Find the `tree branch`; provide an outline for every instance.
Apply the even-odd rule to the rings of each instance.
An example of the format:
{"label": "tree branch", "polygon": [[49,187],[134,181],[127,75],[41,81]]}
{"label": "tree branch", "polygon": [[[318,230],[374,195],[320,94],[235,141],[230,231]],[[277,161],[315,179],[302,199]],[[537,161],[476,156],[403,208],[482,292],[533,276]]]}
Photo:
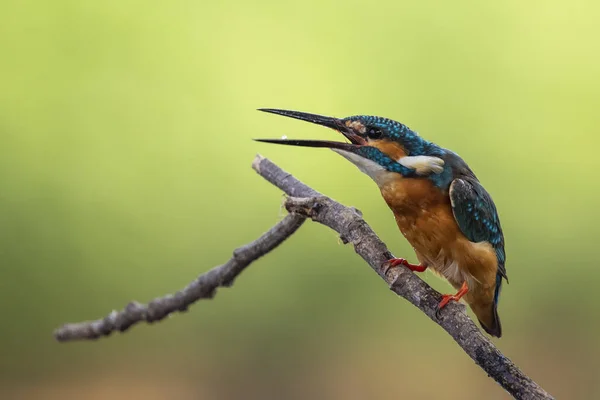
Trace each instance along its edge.
{"label": "tree branch", "polygon": [[441,295],[404,266],[392,268],[384,274],[382,268],[383,263],[394,256],[364,220],[358,210],[343,205],[323,195],[299,181],[265,158],[257,155],[252,167],[264,178],[290,196],[285,204],[290,214],[257,240],[234,251],[234,255],[228,262],[201,275],[184,289],[174,294],[155,299],[147,305],[132,302],[119,312],[114,311],[102,319],[65,325],[55,331],[55,338],[60,341],[69,341],[83,339],[94,339],[108,335],[114,331],[124,331],[136,323],[143,321],[150,323],[157,321],[176,311],[184,311],[198,299],[211,299],[219,286],[231,286],[235,278],[252,262],[276,247],[297,230],[307,217],[338,232],[344,243],[351,243],[355,250],[388,285],[392,291],[409,301],[450,334],[462,349],[492,378],[517,399],[554,399],[550,395],[516,367],[513,362],[503,355],[466,314],[464,305],[451,303],[443,309],[441,319],[437,319],[435,314]]}
{"label": "tree branch", "polygon": [[96,339],[102,336],[108,336],[114,331],[124,332],[136,323],[143,321],[150,323],[161,320],[170,314],[178,311],[183,312],[192,304],[201,299],[211,299],[216,293],[218,286],[230,287],[238,275],[252,262],[274,249],[297,230],[305,220],[305,217],[295,214],[290,214],[256,240],[249,244],[234,250],[232,258],[224,264],[216,267],[201,275],[182,290],[153,300],[147,304],[141,304],[137,302],[130,302],[122,311],[113,311],[105,318],[92,321],[66,324],[56,330],[54,336],[59,341],[70,341],[88,339]]}
{"label": "tree branch", "polygon": [[286,202],[286,207],[289,212],[304,216],[337,231],[345,243],[351,243],[355,250],[388,285],[393,292],[409,301],[450,334],[462,349],[491,377],[516,399],[552,399],[554,398],[520,370],[511,360],[504,356],[473,322],[466,313],[464,305],[452,302],[442,310],[441,320],[436,318],[436,308],[442,296],[406,267],[402,266],[389,269],[384,276],[381,265],[394,256],[365,221],[357,210],[345,206],[325,196],[321,195],[283,171],[267,159],[257,156],[252,167],[262,176],[290,196]]}

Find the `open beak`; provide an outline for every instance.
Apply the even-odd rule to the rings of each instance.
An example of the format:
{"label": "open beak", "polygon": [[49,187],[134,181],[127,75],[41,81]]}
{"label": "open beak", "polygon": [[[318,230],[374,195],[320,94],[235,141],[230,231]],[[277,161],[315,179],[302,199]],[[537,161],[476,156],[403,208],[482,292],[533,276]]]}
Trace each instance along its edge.
{"label": "open beak", "polygon": [[298,119],[331,128],[343,134],[345,138],[349,140],[350,143],[320,140],[299,140],[277,139],[254,139],[260,142],[272,143],[296,146],[315,147],[320,147],[344,150],[354,152],[362,146],[367,144],[366,140],[357,134],[350,128],[345,125],[341,119],[294,111],[275,109],[258,109],[261,111]]}

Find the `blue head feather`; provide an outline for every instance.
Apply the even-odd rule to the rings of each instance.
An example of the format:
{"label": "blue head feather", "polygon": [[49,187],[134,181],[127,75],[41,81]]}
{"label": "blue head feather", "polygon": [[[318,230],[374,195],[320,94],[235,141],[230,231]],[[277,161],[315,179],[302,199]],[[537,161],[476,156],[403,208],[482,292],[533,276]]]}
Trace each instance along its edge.
{"label": "blue head feather", "polygon": [[[423,155],[443,158],[449,152],[437,145],[422,138],[419,134],[400,122],[378,116],[358,115],[345,118],[341,121],[357,121],[364,125],[368,131],[372,128],[379,130],[381,139],[397,142],[404,148],[408,155],[413,156]],[[415,176],[414,171],[403,166],[377,149],[372,147],[367,147],[361,150],[360,154],[378,163],[391,172],[397,172],[408,177]],[[437,187],[444,189],[448,188],[453,178],[452,165],[446,165],[441,173],[437,174],[433,174],[428,177],[434,184]]]}
{"label": "blue head feather", "polygon": [[358,121],[367,127],[373,127],[381,129],[383,134],[383,138],[390,140],[399,142],[406,150],[409,155],[429,155],[428,153],[431,149],[432,143],[420,137],[418,133],[401,123],[390,119],[376,116],[359,115],[348,117],[343,119],[343,121]]}

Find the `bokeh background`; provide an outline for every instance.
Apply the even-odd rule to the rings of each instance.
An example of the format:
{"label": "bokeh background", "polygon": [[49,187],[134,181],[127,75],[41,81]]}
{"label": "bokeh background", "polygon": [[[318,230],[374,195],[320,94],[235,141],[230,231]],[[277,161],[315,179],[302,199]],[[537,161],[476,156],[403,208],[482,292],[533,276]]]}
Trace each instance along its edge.
{"label": "bokeh background", "polygon": [[[98,318],[134,299],[142,301],[179,289],[201,273],[227,260],[234,248],[252,240],[280,220],[282,195],[249,168],[255,153],[261,153],[318,190],[359,209],[395,253],[414,260],[412,249],[402,238],[374,184],[347,161],[326,150],[277,147],[250,141],[254,137],[336,138],[334,131],[254,111],[260,107],[278,107],[338,116],[373,114],[397,119],[467,159],[498,204],[507,241],[509,285],[504,288],[500,309],[505,334],[497,346],[553,395],[566,399],[600,398],[600,325],[598,319],[599,158],[600,92],[600,3],[592,1],[408,1],[336,2],[308,0],[297,2],[265,1],[1,1],[0,6],[0,395],[1,399],[217,399],[262,398],[395,399],[400,398],[505,399],[509,396],[480,370],[441,329],[391,291],[331,230],[308,222],[295,236],[244,272],[232,289],[222,289],[214,300],[198,303],[187,313],[95,342],[59,344],[53,340],[52,330],[64,322]],[[450,286],[427,272],[424,280],[446,293]]]}

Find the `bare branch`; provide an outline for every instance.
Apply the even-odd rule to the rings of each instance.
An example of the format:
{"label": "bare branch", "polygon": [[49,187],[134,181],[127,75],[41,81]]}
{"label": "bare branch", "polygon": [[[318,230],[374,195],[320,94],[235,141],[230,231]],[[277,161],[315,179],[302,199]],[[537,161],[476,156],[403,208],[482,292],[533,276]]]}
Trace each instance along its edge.
{"label": "bare branch", "polygon": [[103,319],[65,325],[54,332],[58,341],[69,341],[81,339],[94,339],[118,330],[122,332],[140,321],[152,322],[160,320],[175,311],[185,311],[187,307],[200,299],[211,299],[219,286],[230,286],[235,278],[252,262],[276,247],[299,228],[307,217],[336,231],[345,243],[351,243],[355,250],[388,285],[392,291],[409,301],[450,334],[463,350],[492,378],[517,399],[554,399],[550,395],[516,367],[512,361],[505,357],[479,329],[468,316],[463,305],[451,303],[442,312],[441,319],[437,319],[434,313],[442,296],[404,266],[392,268],[384,274],[382,268],[383,263],[393,257],[385,245],[364,220],[358,210],[343,205],[319,193],[296,179],[265,158],[257,156],[252,166],[260,175],[290,196],[286,201],[286,207],[290,214],[283,220],[257,240],[234,251],[234,255],[228,262],[201,275],[184,289],[174,294],[155,299],[147,305],[132,302],[121,311],[114,311]]}
{"label": "bare branch", "polygon": [[256,240],[249,244],[234,250],[232,258],[224,264],[216,267],[201,275],[182,290],[153,300],[146,305],[131,301],[122,311],[113,311],[105,318],[92,321],[66,324],[56,330],[54,336],[59,341],[88,340],[110,335],[114,331],[125,331],[138,322],[145,321],[149,323],[161,320],[170,314],[177,311],[186,311],[190,305],[201,299],[211,299],[219,286],[228,287],[232,285],[236,277],[252,262],[274,249],[297,230],[305,220],[305,217],[295,214],[290,214]]}
{"label": "bare branch", "polygon": [[262,176],[290,196],[286,202],[286,207],[289,212],[304,216],[335,230],[347,243],[351,243],[355,250],[388,285],[392,291],[409,301],[450,334],[462,349],[491,377],[516,399],[552,399],[554,398],[520,370],[511,360],[504,356],[480,330],[466,314],[464,305],[453,302],[442,310],[441,320],[436,318],[436,308],[442,296],[406,267],[402,266],[389,269],[384,276],[381,266],[393,256],[384,244],[364,220],[359,212],[318,193],[294,178],[267,159],[257,156],[252,167]]}

